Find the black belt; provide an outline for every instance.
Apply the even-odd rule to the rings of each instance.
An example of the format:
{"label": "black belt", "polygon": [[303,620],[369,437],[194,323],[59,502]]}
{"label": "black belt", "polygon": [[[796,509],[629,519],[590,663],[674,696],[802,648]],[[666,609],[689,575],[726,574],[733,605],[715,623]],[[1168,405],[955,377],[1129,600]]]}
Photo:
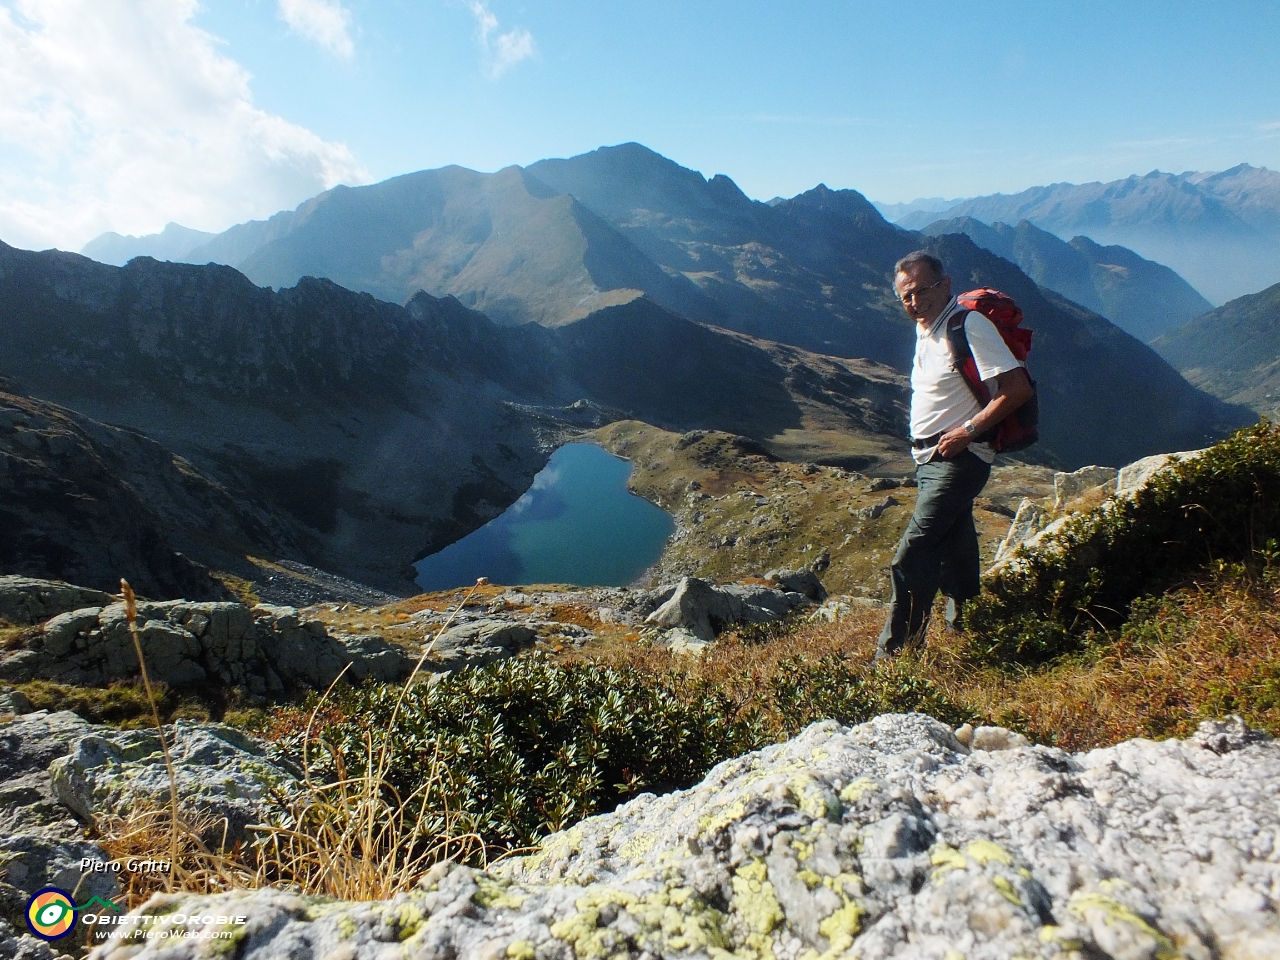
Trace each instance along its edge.
{"label": "black belt", "polygon": [[[920,439],[914,438],[911,439],[911,444],[914,449],[924,449],[935,446],[939,443],[945,432],[939,432],[929,437]],[[972,437],[971,442],[982,443],[988,442],[994,437],[996,432],[994,428],[976,435]]]}

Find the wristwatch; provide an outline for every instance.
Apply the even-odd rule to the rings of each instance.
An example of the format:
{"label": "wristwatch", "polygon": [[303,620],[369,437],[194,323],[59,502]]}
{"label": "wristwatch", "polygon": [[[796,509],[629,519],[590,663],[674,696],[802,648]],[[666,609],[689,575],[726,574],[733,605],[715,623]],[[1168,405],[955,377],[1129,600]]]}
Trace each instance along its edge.
{"label": "wristwatch", "polygon": [[976,427],[972,420],[967,420],[963,423],[963,427],[968,434],[972,437],[976,434]]}

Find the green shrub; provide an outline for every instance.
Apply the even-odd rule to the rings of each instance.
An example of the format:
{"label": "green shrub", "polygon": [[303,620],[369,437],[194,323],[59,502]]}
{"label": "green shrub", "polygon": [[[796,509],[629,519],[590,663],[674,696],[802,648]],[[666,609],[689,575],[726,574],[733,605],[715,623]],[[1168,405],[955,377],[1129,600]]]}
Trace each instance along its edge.
{"label": "green shrub", "polygon": [[[518,848],[593,813],[606,811],[643,791],[661,792],[693,785],[715,764],[768,742],[762,723],[723,692],[695,682],[585,664],[564,665],[543,657],[526,657],[456,673],[435,682],[417,684],[406,694],[389,741],[394,754],[387,785],[399,796],[455,817],[448,829],[478,834],[489,845]],[[401,690],[395,687],[372,686],[344,694],[342,721],[328,725],[320,736],[332,753],[309,749],[312,772],[357,774],[367,761],[369,736],[388,728]],[[301,750],[300,737],[294,737],[293,750]]]}
{"label": "green shrub", "polygon": [[952,704],[941,690],[920,672],[920,665],[902,656],[875,670],[868,670],[865,664],[855,664],[841,657],[833,656],[816,662],[795,658],[782,662],[773,678],[773,704],[786,730],[798,730],[815,721],[829,718],[850,725],[864,722],[883,713],[921,712],[954,726],[968,719],[964,711]]}
{"label": "green shrub", "polygon": [[1029,553],[988,580],[982,595],[965,608],[965,624],[974,637],[974,653],[993,661],[1037,664],[1083,649],[1092,633],[1124,624],[1136,599],[1157,596],[1235,563],[1254,570],[1273,564],[1280,532],[1280,431],[1265,421],[1241,430],[1195,459],[1180,462],[1157,476],[1130,499],[1121,499],[1072,521],[1046,544],[1054,549]]}
{"label": "green shrub", "polygon": [[[477,834],[490,849],[518,849],[594,813],[605,812],[646,790],[659,793],[694,785],[717,763],[795,734],[813,721],[830,718],[852,725],[884,712],[923,711],[950,723],[966,718],[912,663],[898,662],[874,671],[836,658],[786,661],[766,689],[583,663],[566,664],[536,655],[467,670],[412,687],[396,713],[401,688],[379,684],[342,692],[332,720],[307,747],[306,762],[314,778],[355,780],[363,776],[389,729],[386,787],[392,806],[402,802],[427,819],[424,835]],[[280,743],[301,760],[305,734],[295,727]]]}

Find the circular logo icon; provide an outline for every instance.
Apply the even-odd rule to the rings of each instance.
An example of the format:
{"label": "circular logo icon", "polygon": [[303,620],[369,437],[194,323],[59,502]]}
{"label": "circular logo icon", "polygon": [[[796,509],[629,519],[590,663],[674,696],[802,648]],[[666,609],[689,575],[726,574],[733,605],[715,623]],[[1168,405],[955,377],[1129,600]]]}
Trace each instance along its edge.
{"label": "circular logo icon", "polygon": [[26,913],[27,924],[33,934],[42,939],[49,941],[60,939],[70,933],[75,925],[77,917],[74,901],[68,893],[58,888],[48,887],[35,893],[28,902]]}

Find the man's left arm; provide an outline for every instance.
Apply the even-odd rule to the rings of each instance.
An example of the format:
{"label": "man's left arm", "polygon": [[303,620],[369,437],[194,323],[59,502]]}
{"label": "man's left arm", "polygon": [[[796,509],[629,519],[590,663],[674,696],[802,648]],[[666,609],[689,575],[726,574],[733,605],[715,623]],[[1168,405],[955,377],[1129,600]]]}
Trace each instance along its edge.
{"label": "man's left arm", "polygon": [[994,379],[994,387],[991,391],[991,399],[985,407],[970,420],[974,428],[972,435],[962,424],[940,437],[939,450],[943,457],[949,459],[962,453],[974,437],[980,435],[996,426],[1031,398],[1034,392],[1025,368],[1018,367],[997,375]]}

